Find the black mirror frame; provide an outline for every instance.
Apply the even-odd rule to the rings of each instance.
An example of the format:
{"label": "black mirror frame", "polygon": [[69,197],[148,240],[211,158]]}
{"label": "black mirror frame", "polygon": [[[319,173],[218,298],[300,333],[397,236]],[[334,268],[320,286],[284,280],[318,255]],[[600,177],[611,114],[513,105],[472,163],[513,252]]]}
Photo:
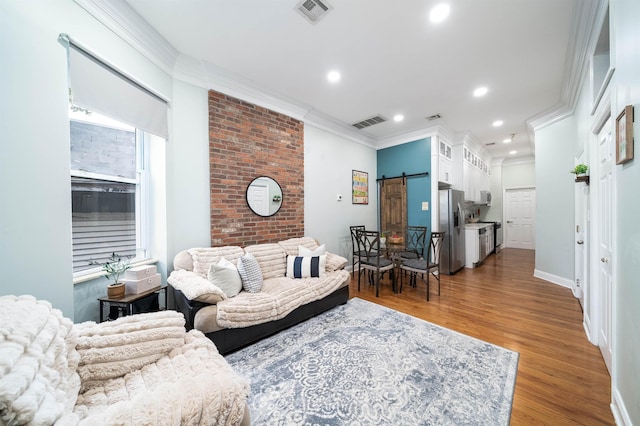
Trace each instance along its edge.
{"label": "black mirror frame", "polygon": [[[270,217],[278,213],[282,206],[283,198],[283,193],[282,188],[278,182],[274,179],[268,176],[259,176],[251,181],[247,187],[245,194],[245,199],[250,210],[255,214],[262,217]],[[269,214],[262,214],[258,212],[254,209],[249,202],[249,190],[253,184],[261,180],[267,180],[274,184],[277,189],[278,193],[274,194],[269,193],[269,199],[268,204]],[[270,187],[274,187],[271,184]]]}

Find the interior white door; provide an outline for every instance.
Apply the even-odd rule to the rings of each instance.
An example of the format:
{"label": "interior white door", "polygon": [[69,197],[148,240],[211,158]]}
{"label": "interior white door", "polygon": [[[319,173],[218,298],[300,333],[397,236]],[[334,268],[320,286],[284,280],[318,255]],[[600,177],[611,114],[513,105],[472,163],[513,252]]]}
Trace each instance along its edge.
{"label": "interior white door", "polygon": [[269,189],[267,185],[263,185],[259,183],[254,183],[249,186],[247,193],[247,203],[251,206],[252,210],[259,214],[263,216],[269,216]]}
{"label": "interior white door", "polygon": [[526,249],[535,249],[535,188],[524,188],[522,189],[507,189],[505,192],[505,223],[503,227],[504,233],[504,247]]}
{"label": "interior white door", "polygon": [[612,314],[611,309],[612,305],[613,287],[612,267],[613,261],[613,228],[614,184],[613,180],[614,154],[611,119],[608,119],[598,135],[598,199],[597,203],[598,215],[598,256],[600,260],[598,270],[598,280],[599,296],[596,300],[599,309],[598,343],[607,367],[611,374],[612,346]]}
{"label": "interior white door", "polygon": [[[572,290],[575,297],[579,299],[584,312],[587,308],[585,305],[585,292],[588,285],[588,264],[587,260],[589,243],[588,240],[588,205],[589,187],[584,183],[579,183],[575,185],[575,245],[575,271],[574,282]],[[578,158],[576,163],[584,163],[582,156]]]}

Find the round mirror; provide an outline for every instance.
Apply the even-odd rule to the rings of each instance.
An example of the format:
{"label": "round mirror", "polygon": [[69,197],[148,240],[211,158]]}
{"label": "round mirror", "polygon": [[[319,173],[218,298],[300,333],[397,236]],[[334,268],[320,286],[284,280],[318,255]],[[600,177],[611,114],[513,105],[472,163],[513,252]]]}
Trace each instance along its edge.
{"label": "round mirror", "polygon": [[253,212],[261,216],[266,217],[271,216],[278,212],[282,204],[282,191],[280,186],[273,178],[263,176],[255,179],[250,183],[246,191],[246,196],[247,204]]}

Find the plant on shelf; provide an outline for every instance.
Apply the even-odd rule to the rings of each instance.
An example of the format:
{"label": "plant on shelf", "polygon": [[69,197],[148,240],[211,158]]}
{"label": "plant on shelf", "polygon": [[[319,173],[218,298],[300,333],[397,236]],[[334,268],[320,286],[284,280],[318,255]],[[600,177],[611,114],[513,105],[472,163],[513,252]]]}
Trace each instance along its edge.
{"label": "plant on shelf", "polygon": [[[108,285],[107,290],[108,297],[114,298],[123,297],[125,292],[125,284],[119,280],[122,274],[131,268],[130,259],[128,258],[124,258],[117,253],[113,252],[108,259],[102,266],[102,270],[106,272],[105,277],[106,278],[113,281]],[[89,264],[99,264],[101,263],[93,261]]]}
{"label": "plant on shelf", "polygon": [[581,163],[581,164],[576,165],[573,170],[572,170],[569,172],[578,176],[587,174],[588,170],[588,166],[584,164]]}

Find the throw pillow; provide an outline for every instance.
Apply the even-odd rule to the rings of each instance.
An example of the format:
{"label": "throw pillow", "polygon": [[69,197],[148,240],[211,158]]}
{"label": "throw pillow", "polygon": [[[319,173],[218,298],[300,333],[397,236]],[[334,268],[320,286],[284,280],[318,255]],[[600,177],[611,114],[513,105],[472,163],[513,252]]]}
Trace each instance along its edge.
{"label": "throw pillow", "polygon": [[211,264],[208,273],[208,278],[210,282],[220,288],[228,298],[235,297],[242,289],[242,282],[238,270],[234,264],[223,257],[221,257],[216,264]]}
{"label": "throw pillow", "polygon": [[305,257],[297,256],[287,256],[287,269],[286,276],[292,278],[320,277],[324,275],[326,262],[326,255],[319,256],[309,256]]}
{"label": "throw pillow", "polygon": [[326,253],[326,249],[325,244],[323,244],[316,248],[317,249],[312,250],[302,245],[298,246],[298,256],[304,257],[308,257],[325,255]]}
{"label": "throw pillow", "polygon": [[256,258],[252,254],[248,253],[240,257],[238,261],[238,269],[242,282],[242,286],[245,291],[252,293],[260,292],[262,286],[263,278],[261,270]]}

